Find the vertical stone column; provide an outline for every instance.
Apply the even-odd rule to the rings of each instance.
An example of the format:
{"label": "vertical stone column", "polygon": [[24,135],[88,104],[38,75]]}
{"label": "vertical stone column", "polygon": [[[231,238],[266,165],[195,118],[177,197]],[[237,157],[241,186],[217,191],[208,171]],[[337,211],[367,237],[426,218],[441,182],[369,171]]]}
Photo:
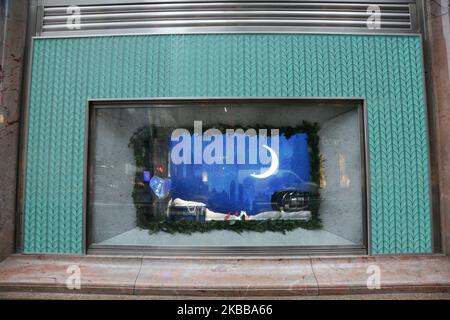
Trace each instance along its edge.
{"label": "vertical stone column", "polygon": [[20,117],[22,81],[24,49],[25,44],[28,1],[24,0],[5,0],[0,2],[0,121],[0,243],[0,261],[10,254],[14,252],[17,181]]}
{"label": "vertical stone column", "polygon": [[433,113],[434,135],[430,138],[434,140],[436,147],[434,151],[436,154],[439,176],[440,218],[441,224],[442,244],[443,250],[446,254],[450,254],[450,43],[449,0],[432,0],[427,2],[427,15],[428,39],[429,53],[431,61],[431,82],[432,91],[428,93],[432,95],[433,103]]}

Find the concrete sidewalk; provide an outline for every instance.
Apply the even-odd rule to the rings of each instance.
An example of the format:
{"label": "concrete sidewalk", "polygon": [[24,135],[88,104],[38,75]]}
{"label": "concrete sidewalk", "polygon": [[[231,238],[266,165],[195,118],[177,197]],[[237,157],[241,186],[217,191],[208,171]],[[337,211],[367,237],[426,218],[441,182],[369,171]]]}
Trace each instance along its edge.
{"label": "concrete sidewalk", "polygon": [[[395,299],[400,294],[406,294],[412,297],[426,297],[428,293],[434,293],[441,298],[447,298],[450,293],[450,256],[397,256],[363,257],[244,257],[240,258],[214,257],[207,258],[189,257],[135,257],[36,255],[13,255],[0,263],[0,298],[71,298],[121,297],[134,298],[200,298],[249,297],[270,298],[315,298],[338,297],[346,298],[350,295],[359,295],[364,299],[376,294],[373,298],[391,297]],[[380,270],[381,289],[368,289],[367,282],[374,271]],[[67,283],[68,277],[74,278],[79,269],[81,282],[80,289],[68,290]]]}

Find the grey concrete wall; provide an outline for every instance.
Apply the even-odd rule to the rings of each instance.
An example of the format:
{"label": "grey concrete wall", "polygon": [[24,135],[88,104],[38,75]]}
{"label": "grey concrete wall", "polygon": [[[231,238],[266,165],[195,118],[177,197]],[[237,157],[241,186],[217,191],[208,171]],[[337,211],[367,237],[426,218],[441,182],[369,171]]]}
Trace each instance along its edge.
{"label": "grey concrete wall", "polygon": [[0,0],[0,7],[0,124],[0,261],[14,251],[17,180],[18,152],[20,109],[21,100],[22,76],[28,1],[24,0]]}

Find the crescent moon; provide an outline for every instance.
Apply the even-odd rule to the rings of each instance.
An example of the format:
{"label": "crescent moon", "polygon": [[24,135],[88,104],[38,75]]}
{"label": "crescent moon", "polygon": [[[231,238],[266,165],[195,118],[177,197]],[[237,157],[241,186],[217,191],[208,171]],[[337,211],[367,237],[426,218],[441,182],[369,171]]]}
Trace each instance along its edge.
{"label": "crescent moon", "polygon": [[259,179],[263,179],[267,178],[272,175],[278,170],[279,164],[279,160],[278,156],[274,150],[266,145],[262,145],[262,147],[266,148],[270,153],[271,157],[271,165],[268,170],[263,173],[259,174],[251,174],[252,177]]}

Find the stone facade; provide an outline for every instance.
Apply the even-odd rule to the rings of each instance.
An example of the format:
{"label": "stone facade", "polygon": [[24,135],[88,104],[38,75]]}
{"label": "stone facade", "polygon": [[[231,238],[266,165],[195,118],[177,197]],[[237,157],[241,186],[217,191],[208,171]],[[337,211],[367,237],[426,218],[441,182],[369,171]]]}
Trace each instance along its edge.
{"label": "stone facade", "polygon": [[433,101],[433,112],[432,119],[434,130],[432,138],[435,145],[434,155],[437,161],[437,165],[440,205],[440,220],[442,239],[442,249],[446,254],[450,254],[450,39],[449,6],[450,4],[448,0],[434,0],[432,1],[427,1],[428,7],[428,15],[427,19],[428,29],[428,41],[431,64],[431,92],[429,92]]}
{"label": "stone facade", "polygon": [[0,2],[0,91],[0,179],[1,183],[0,202],[0,260],[14,252],[15,226],[17,183],[18,151],[19,138],[22,80],[27,12],[28,4],[26,0],[6,0]]}
{"label": "stone facade", "polygon": [[[0,202],[0,260],[14,252],[16,206],[20,119],[22,79],[28,0],[5,0],[0,2],[0,108],[0,179],[1,183]],[[435,146],[434,155],[436,159],[437,165],[440,206],[439,210],[443,249],[445,253],[450,254],[450,62],[450,45],[449,0],[433,0],[427,1],[428,11],[427,22],[431,64],[431,94],[435,110],[432,116],[435,130],[431,138]]]}

